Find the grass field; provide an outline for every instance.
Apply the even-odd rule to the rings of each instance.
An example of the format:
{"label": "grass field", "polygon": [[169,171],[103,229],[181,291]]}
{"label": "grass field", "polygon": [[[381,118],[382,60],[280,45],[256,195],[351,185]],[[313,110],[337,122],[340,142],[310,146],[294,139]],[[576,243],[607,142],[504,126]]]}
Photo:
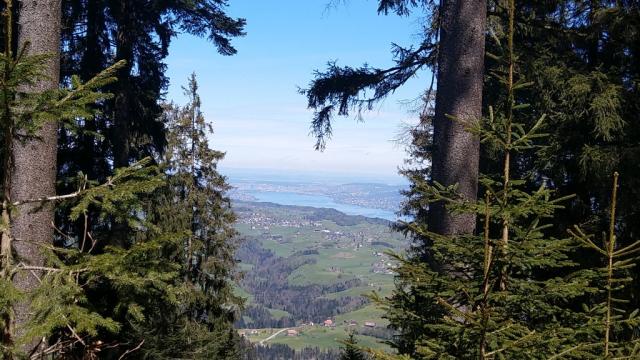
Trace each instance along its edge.
{"label": "grass field", "polygon": [[[351,225],[341,225],[329,220],[304,220],[309,208],[303,208],[247,204],[248,212],[239,214],[241,220],[236,228],[242,237],[256,239],[264,249],[271,250],[277,257],[288,259],[299,257],[314,259],[315,263],[304,265],[292,271],[285,280],[290,286],[321,285],[331,285],[353,279],[361,280],[358,285],[343,291],[322,294],[324,299],[338,299],[344,297],[357,297],[376,291],[384,296],[390,294],[393,288],[393,265],[384,251],[402,252],[407,247],[407,240],[400,234],[392,232],[387,224],[364,220],[352,221],[340,221]],[[382,328],[387,325],[382,311],[370,304],[356,310],[338,315],[334,317],[337,327],[333,328],[317,327],[301,328],[299,336],[287,337],[286,332],[269,341],[269,343],[282,343],[296,349],[307,347],[318,347],[324,349],[341,347],[341,341],[347,338],[348,334],[366,321],[372,321]],[[378,348],[387,347],[374,337],[358,335],[358,339],[363,346]],[[246,334],[251,341],[258,342],[274,333],[274,329],[259,329],[256,335]],[[273,320],[289,316],[288,312],[278,309],[268,308]],[[240,270],[247,272],[256,271],[255,276],[261,277],[260,271],[251,264],[244,263]],[[247,298],[250,305],[254,300],[254,295],[240,288],[236,293]],[[344,323],[352,320],[357,321],[359,325],[350,327]],[[309,319],[295,319],[301,322]]]}
{"label": "grass field", "polygon": [[[295,349],[301,349],[307,347],[317,347],[321,349],[334,349],[342,346],[341,342],[348,338],[350,331],[355,330],[345,327],[328,328],[317,326],[312,328],[302,329],[297,337],[288,337],[284,332],[269,342],[276,343],[285,344]],[[388,349],[388,346],[380,343],[380,340],[370,336],[356,335],[359,345],[366,347]]]}
{"label": "grass field", "polygon": [[[361,335],[357,333],[358,327],[340,326],[330,328],[317,325],[315,326],[310,326],[293,328],[299,332],[298,336],[287,336],[286,330],[272,339],[263,343],[264,345],[271,344],[285,344],[296,350],[302,349],[306,347],[317,347],[323,350],[341,348],[343,341],[347,339],[350,333],[354,332],[357,340],[360,346],[372,348],[390,350],[389,346],[381,342],[381,340],[370,336]],[[258,334],[251,334],[251,330],[241,330],[240,332],[245,334],[246,338],[255,343],[260,343],[281,329],[272,329],[255,329]]]}

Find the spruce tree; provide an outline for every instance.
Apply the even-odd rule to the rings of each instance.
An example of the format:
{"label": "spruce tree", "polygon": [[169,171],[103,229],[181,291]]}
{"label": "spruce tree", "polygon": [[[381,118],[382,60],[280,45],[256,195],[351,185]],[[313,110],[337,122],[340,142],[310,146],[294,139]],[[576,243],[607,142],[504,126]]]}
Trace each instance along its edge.
{"label": "spruce tree", "polygon": [[358,350],[358,343],[354,333],[350,333],[348,339],[344,341],[344,344],[341,355],[340,360],[366,360],[365,356],[359,348]]}
{"label": "spruce tree", "polygon": [[[63,175],[68,167],[75,168],[84,165],[79,169],[97,177],[108,176],[110,171],[91,163],[89,155],[96,157],[111,156],[115,167],[126,166],[130,161],[161,153],[166,143],[163,124],[156,121],[162,112],[160,104],[168,83],[165,60],[168,55],[170,41],[181,32],[208,39],[221,55],[232,55],[236,53],[231,40],[244,35],[245,19],[231,17],[226,13],[227,1],[210,0],[182,1],[175,0],[146,2],[127,0],[118,1],[98,0],[64,0],[63,5],[63,19],[62,48],[64,49],[61,76],[64,82],[73,74],[78,74],[85,81],[93,76],[109,63],[124,60],[128,63],[119,71],[118,80],[109,90],[115,95],[113,99],[97,105],[101,111],[101,121],[97,124],[79,124],[83,130],[81,134],[65,133],[62,137],[64,151],[60,168]],[[87,158],[75,159],[76,151],[87,152]]]}
{"label": "spruce tree", "polygon": [[409,258],[397,257],[399,264],[396,292],[388,299],[372,298],[385,307],[392,326],[401,332],[394,346],[403,354],[422,359],[495,359],[543,359],[566,356],[580,359],[589,354],[587,337],[579,329],[591,320],[589,314],[574,308],[572,304],[589,298],[599,292],[591,272],[577,271],[578,264],[570,259],[578,247],[571,238],[555,238],[546,232],[556,212],[567,198],[553,198],[553,191],[543,185],[530,192],[528,184],[535,183],[534,175],[518,178],[511,173],[515,155],[524,151],[542,152],[546,149],[539,144],[546,117],[542,114],[532,127],[527,128],[519,120],[520,113],[529,106],[519,101],[518,93],[526,90],[529,84],[519,72],[518,59],[514,51],[515,5],[513,0],[505,3],[509,12],[506,42],[501,44],[502,53],[490,54],[500,65],[493,73],[497,82],[502,83],[504,98],[494,107],[490,107],[489,115],[481,124],[466,128],[479,137],[483,143],[502,159],[502,170],[498,175],[481,177],[480,186],[485,193],[484,198],[476,202],[469,202],[459,196],[455,186],[432,185],[418,177],[414,179],[415,189],[426,203],[441,202],[453,213],[474,213],[480,220],[483,229],[477,235],[445,236],[433,233],[420,218],[404,225],[416,236],[434,239],[429,252],[439,264],[448,264],[445,272],[421,262],[420,253]]}
{"label": "spruce tree", "polygon": [[[14,131],[11,147],[10,181],[7,185],[9,202],[55,195],[57,144],[57,123],[53,120],[41,124],[34,133],[29,134],[19,127]],[[19,24],[18,31],[18,46],[25,55],[46,55],[46,67],[41,68],[44,76],[29,84],[23,84],[21,91],[38,93],[58,89],[60,39],[61,7],[60,0],[18,3]],[[19,240],[14,242],[14,249],[21,262],[36,266],[42,265],[44,260],[38,248],[52,243],[54,229],[50,226],[54,218],[54,208],[49,204],[22,203],[13,213],[11,224],[12,237]],[[30,291],[38,286],[38,273],[21,272],[14,277],[13,281],[21,291]],[[22,302],[15,307],[15,324],[17,333],[21,333],[30,311],[28,303]],[[7,6],[7,16],[12,6]],[[11,21],[11,17],[7,17],[6,21]]]}
{"label": "spruce tree", "polygon": [[[482,103],[485,37],[487,2],[483,0],[463,1],[452,0],[440,1],[395,1],[379,0],[378,13],[387,15],[391,12],[404,17],[416,11],[423,10],[426,15],[422,26],[423,34],[420,44],[414,48],[402,48],[394,43],[393,50],[395,65],[387,69],[374,68],[367,65],[358,68],[337,66],[335,62],[329,63],[327,71],[317,72],[308,89],[302,89],[301,93],[307,96],[309,108],[315,111],[311,130],[317,138],[316,149],[323,149],[332,131],[331,124],[335,116],[348,116],[355,111],[360,119],[363,110],[370,110],[377,103],[402,86],[421,69],[428,68],[438,76],[432,76],[430,84],[425,84],[425,96],[430,104],[434,88],[434,78],[438,79],[434,113],[422,112],[421,125],[411,131],[415,132],[427,127],[429,159],[432,166],[423,176],[445,185],[458,184],[459,194],[470,201],[476,200],[480,149],[478,138],[465,130],[465,123],[478,122],[482,115]],[[438,202],[427,208],[431,231],[440,234],[472,233],[477,225],[473,213],[453,214],[445,210]],[[427,254],[429,239],[424,239],[425,260],[433,261]],[[458,118],[458,122],[449,121],[450,116]]]}
{"label": "spruce tree", "polygon": [[[181,32],[208,39],[219,53],[226,56],[236,54],[232,39],[244,35],[245,20],[227,15],[228,2],[215,0],[179,1],[159,1],[63,0],[63,11],[61,83],[66,84],[75,73],[85,82],[109,64],[124,59],[127,64],[118,71],[118,81],[104,89],[115,96],[92,106],[98,110],[97,121],[89,122],[78,119],[75,131],[60,130],[58,176],[58,192],[73,192],[73,182],[67,181],[80,171],[99,181],[105,181],[119,167],[148,156],[158,158],[166,145],[166,129],[161,121],[162,103],[168,84],[165,61],[172,40]],[[88,222],[93,233],[110,234],[109,244],[121,246],[130,243],[135,232],[114,219],[102,219],[90,209]],[[68,234],[81,234],[85,225],[81,222],[68,222],[68,208],[58,207],[56,222]]]}
{"label": "spruce tree", "polygon": [[640,323],[640,319],[637,315],[640,310],[628,307],[629,299],[624,296],[624,291],[634,279],[629,276],[631,270],[635,268],[640,258],[637,253],[640,252],[640,240],[625,246],[621,246],[617,239],[616,232],[616,209],[618,201],[619,173],[615,172],[613,178],[608,232],[602,235],[602,245],[598,245],[594,240],[594,236],[587,235],[578,225],[568,232],[586,248],[597,253],[603,265],[586,270],[593,272],[594,280],[592,285],[601,290],[582,305],[589,318],[587,323],[576,329],[576,333],[589,340],[565,351],[573,353],[581,352],[589,355],[594,358],[617,359],[636,358],[640,357],[640,339],[634,334]]}
{"label": "spruce tree", "polygon": [[[108,277],[110,272],[104,268],[111,264],[107,261],[85,262],[75,255],[68,265],[64,260],[64,256],[51,246],[51,239],[43,243],[35,241],[30,254],[44,260],[38,264],[32,262],[16,249],[16,242],[31,242],[28,232],[18,239],[12,231],[14,218],[23,207],[50,207],[53,203],[66,200],[78,201],[72,216],[80,216],[89,204],[114,208],[114,203],[128,200],[137,192],[149,191],[158,184],[154,179],[137,182],[135,187],[130,182],[132,177],[148,178],[150,170],[138,164],[133,168],[118,173],[108,183],[97,186],[79,175],[78,180],[79,187],[76,192],[62,195],[44,194],[32,197],[11,198],[9,184],[15,164],[11,163],[16,151],[24,151],[11,145],[16,141],[28,139],[35,142],[34,136],[45,126],[58,125],[69,126],[79,116],[92,117],[87,105],[107,97],[95,90],[111,82],[117,66],[109,68],[87,83],[81,83],[74,77],[69,89],[42,89],[34,92],[32,86],[48,78],[47,68],[52,60],[50,54],[28,55],[24,46],[14,55],[10,40],[12,31],[11,2],[6,2],[5,21],[5,52],[0,56],[3,82],[0,88],[3,136],[2,153],[3,192],[2,197],[2,259],[0,270],[2,292],[0,298],[2,321],[2,341],[0,351],[3,359],[21,358],[26,350],[32,356],[55,354],[72,347],[78,342],[85,344],[79,336],[96,333],[101,328],[116,331],[118,326],[109,319],[89,310],[82,294],[84,282],[93,276]],[[37,286],[27,288],[15,285],[16,280],[28,275],[38,279]],[[25,302],[29,304],[29,313],[23,313],[19,329],[15,326],[17,310],[23,308]],[[27,218],[32,214],[28,212],[20,215]],[[48,342],[53,335],[54,341]]]}
{"label": "spruce tree", "polygon": [[[11,160],[16,149],[10,145],[19,137],[33,137],[44,125],[53,123],[73,132],[77,120],[92,121],[95,112],[92,105],[110,96],[100,90],[115,80],[114,75],[123,64],[119,62],[83,84],[78,77],[71,77],[69,87],[35,92],[29,87],[46,79],[51,55],[30,55],[22,48],[16,53],[11,52],[11,2],[7,2],[5,17],[5,51],[0,57],[0,83],[2,141],[2,202],[0,282],[1,359],[42,358],[84,358],[132,356],[139,355],[145,343],[152,340],[135,331],[163,315],[161,306],[178,309],[185,292],[180,269],[185,260],[171,261],[181,246],[179,234],[163,232],[144,213],[145,199],[166,182],[164,175],[147,159],[118,170],[104,182],[97,182],[80,173],[68,181],[74,184],[74,192],[46,195],[29,198],[10,198],[8,182],[12,175]],[[69,210],[69,221],[85,223],[83,232],[70,234],[57,227],[53,245],[45,243],[33,248],[44,261],[39,264],[28,263],[16,249],[16,243],[29,238],[16,238],[11,231],[13,218],[22,206],[50,206],[64,204]],[[88,211],[97,212],[101,220],[114,218],[127,223],[135,232],[134,241],[123,247],[105,246],[103,236],[90,231]],[[38,277],[37,287],[29,289],[18,288],[13,282],[26,274]],[[17,305],[21,303],[29,303],[29,312],[19,330],[14,325]]]}
{"label": "spruce tree", "polygon": [[[558,235],[577,223],[588,233],[598,234],[608,232],[611,197],[609,178],[614,171],[620,171],[620,182],[625,194],[618,201],[617,239],[621,246],[631,245],[638,237],[640,218],[639,198],[637,136],[640,129],[636,114],[640,101],[638,87],[639,72],[640,4],[629,0],[619,2],[574,0],[563,2],[551,2],[519,1],[516,15],[523,29],[517,34],[516,49],[527,77],[536,80],[528,90],[519,94],[532,104],[531,109],[549,114],[548,148],[541,154],[522,154],[514,171],[534,169],[538,174],[538,184],[545,179],[561,195],[575,194],[564,209],[560,209],[553,230]],[[640,299],[632,289],[639,287],[637,269],[633,269],[634,286],[627,287],[625,296],[631,299],[630,309],[640,306]],[[590,251],[579,260],[586,265],[600,264]],[[497,84],[489,82],[486,91],[493,98]],[[496,18],[504,17],[503,12],[497,7]],[[529,123],[536,116],[530,110]]]}
{"label": "spruce tree", "polygon": [[217,171],[217,164],[224,158],[224,153],[210,149],[208,140],[213,133],[212,125],[206,121],[201,111],[201,104],[196,78],[193,73],[184,92],[189,101],[185,106],[166,104],[162,120],[167,124],[167,148],[161,163],[167,174],[167,185],[160,191],[156,201],[152,202],[150,213],[161,224],[162,232],[180,233],[181,246],[174,259],[180,262],[180,274],[185,292],[181,306],[153,320],[154,349],[148,351],[150,357],[157,358],[235,359],[239,357],[240,338],[232,326],[242,301],[233,294],[233,282],[235,263],[234,252],[236,248],[233,224],[235,217],[226,193],[229,188],[225,178]]}
{"label": "spruce tree", "polygon": [[[439,43],[437,73],[437,86],[433,124],[433,144],[431,173],[432,180],[446,186],[457,184],[458,194],[468,201],[473,201],[477,198],[480,145],[479,140],[474,134],[466,131],[465,127],[480,120],[482,116],[482,100],[484,69],[486,14],[487,4],[485,0],[445,0],[440,3],[439,26]],[[430,231],[444,235],[473,233],[476,227],[476,218],[471,213],[463,214],[454,214],[449,212],[439,203],[433,203],[428,211]],[[449,121],[454,116],[458,121]]]}
{"label": "spruce tree", "polygon": [[[426,68],[436,69],[438,60],[438,43],[440,27],[439,2],[431,0],[378,0],[378,14],[385,15],[394,14],[400,16],[407,16],[418,11],[424,11],[424,22],[421,27],[422,37],[418,45],[405,48],[392,43],[392,52],[394,65],[388,68],[376,68],[366,64],[360,67],[340,66],[335,62],[328,62],[326,71],[316,71],[307,89],[299,89],[300,93],[306,96],[308,107],[315,111],[311,126],[313,135],[317,137],[316,150],[325,149],[326,141],[332,136],[332,121],[338,116],[347,117],[355,112],[360,119],[364,112],[371,109],[403,85],[420,71]],[[424,86],[430,94],[434,86],[433,76],[430,83]]]}

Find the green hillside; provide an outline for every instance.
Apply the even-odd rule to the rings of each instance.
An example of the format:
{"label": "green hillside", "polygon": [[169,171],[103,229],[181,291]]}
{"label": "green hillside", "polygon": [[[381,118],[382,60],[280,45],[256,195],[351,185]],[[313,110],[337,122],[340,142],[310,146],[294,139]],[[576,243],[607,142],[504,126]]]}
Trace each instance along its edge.
{"label": "green hillside", "polygon": [[[240,202],[235,209],[239,217],[236,227],[242,242],[238,256],[244,276],[238,285],[238,294],[247,299],[247,309],[242,319],[237,325],[242,333],[254,343],[269,338],[265,343],[282,343],[296,349],[311,347],[326,349],[338,348],[350,332],[356,332],[362,345],[379,348],[387,346],[380,343],[391,336],[381,310],[374,307],[364,295],[376,291],[388,295],[393,287],[393,264],[386,251],[402,252],[407,246],[406,238],[391,229],[389,221],[342,214],[334,210],[260,203]],[[270,336],[283,329],[295,329],[298,334],[288,334],[284,331],[275,336]],[[333,326],[323,327],[324,320],[332,320]]]}

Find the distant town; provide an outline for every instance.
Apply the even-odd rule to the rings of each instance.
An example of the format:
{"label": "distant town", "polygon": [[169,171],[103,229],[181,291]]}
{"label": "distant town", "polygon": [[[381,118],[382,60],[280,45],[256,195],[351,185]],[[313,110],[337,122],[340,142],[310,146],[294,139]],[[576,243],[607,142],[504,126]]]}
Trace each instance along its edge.
{"label": "distant town", "polygon": [[326,196],[338,203],[354,205],[371,208],[380,209],[391,211],[397,211],[403,198],[401,192],[404,187],[397,185],[391,185],[367,183],[360,183],[325,186],[325,184],[308,183],[271,182],[238,181],[233,183],[234,188],[229,194],[235,199],[245,201],[255,201],[256,197],[251,193],[260,192],[292,193],[312,195],[321,195]]}
{"label": "distant town", "polygon": [[364,295],[375,291],[384,296],[388,295],[393,287],[394,262],[389,252],[399,253],[405,250],[409,242],[402,235],[392,230],[388,220],[347,215],[334,209],[303,206],[288,206],[265,202],[240,201],[236,198],[233,202],[237,218],[236,228],[239,232],[240,246],[238,257],[243,274],[238,284],[238,294],[247,299],[245,314],[236,325],[239,333],[253,343],[261,345],[282,344],[298,349],[318,346],[323,349],[338,349],[341,343],[335,339],[345,338],[350,332],[357,332],[362,343],[376,348],[385,347],[378,342],[389,339],[393,335],[381,313]]}
{"label": "distant town", "polygon": [[[385,252],[377,249],[381,247],[393,249],[393,245],[388,242],[389,234],[366,231],[337,231],[326,228],[326,222],[309,220],[306,216],[297,215],[293,213],[286,217],[273,216],[273,214],[259,207],[255,207],[250,211],[242,211],[238,212],[239,217],[236,223],[248,225],[251,230],[259,232],[261,239],[270,240],[283,245],[290,241],[277,231],[271,231],[276,227],[301,229],[294,232],[292,236],[298,238],[303,237],[309,231],[322,234],[323,239],[317,242],[318,246],[325,247],[330,246],[340,249],[355,251],[369,251],[376,259],[371,264],[371,272],[378,274],[386,274],[391,275],[395,266]],[[336,257],[350,258],[354,257],[348,252],[336,254]],[[341,273],[342,269],[332,265],[327,271]]]}

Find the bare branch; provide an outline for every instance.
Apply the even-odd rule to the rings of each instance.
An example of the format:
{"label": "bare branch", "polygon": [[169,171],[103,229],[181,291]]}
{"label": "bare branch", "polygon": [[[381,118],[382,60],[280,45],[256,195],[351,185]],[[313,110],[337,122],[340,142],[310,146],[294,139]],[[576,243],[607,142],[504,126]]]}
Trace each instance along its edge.
{"label": "bare branch", "polygon": [[135,348],[127,350],[124,354],[120,356],[118,360],[120,360],[124,359],[127,355],[136,351],[140,349],[144,343],[145,341],[146,340],[142,340]]}

